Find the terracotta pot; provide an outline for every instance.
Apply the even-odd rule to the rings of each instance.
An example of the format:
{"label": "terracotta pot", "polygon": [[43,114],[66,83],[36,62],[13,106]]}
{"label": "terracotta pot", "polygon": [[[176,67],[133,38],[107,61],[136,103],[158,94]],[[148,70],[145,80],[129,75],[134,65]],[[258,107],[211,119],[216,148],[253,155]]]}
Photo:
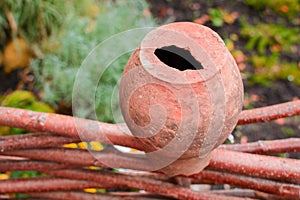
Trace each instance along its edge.
{"label": "terracotta pot", "polygon": [[130,130],[144,145],[150,162],[153,166],[153,170],[161,170],[170,175],[183,174],[187,175],[199,172],[208,164],[210,152],[224,142],[235,126],[242,108],[243,96],[243,87],[241,77],[236,63],[220,37],[212,30],[204,26],[188,22],[178,22],[159,27],[147,34],[130,58],[124,70],[120,86],[120,103],[123,116]]}

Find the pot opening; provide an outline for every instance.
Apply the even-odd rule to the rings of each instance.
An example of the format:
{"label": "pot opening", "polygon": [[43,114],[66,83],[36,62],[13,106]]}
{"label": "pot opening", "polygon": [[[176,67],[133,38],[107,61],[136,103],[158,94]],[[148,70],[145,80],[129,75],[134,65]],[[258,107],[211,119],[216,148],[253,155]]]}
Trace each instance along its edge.
{"label": "pot opening", "polygon": [[170,67],[177,69],[181,71],[188,70],[198,70],[203,69],[203,68],[202,64],[197,61],[191,54],[190,51],[186,50],[187,49],[180,48],[174,45],[170,45],[172,46],[166,46],[161,48],[157,48],[154,53],[157,57],[162,62]]}

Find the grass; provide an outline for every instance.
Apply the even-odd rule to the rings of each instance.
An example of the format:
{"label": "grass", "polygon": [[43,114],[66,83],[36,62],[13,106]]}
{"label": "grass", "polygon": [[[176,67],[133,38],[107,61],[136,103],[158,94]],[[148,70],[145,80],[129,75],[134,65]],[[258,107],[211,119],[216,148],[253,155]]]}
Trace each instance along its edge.
{"label": "grass", "polygon": [[[28,41],[31,42],[39,42],[49,36],[53,32],[59,29],[65,14],[64,3],[63,1],[50,0],[46,1],[34,0],[23,1],[7,0],[1,0],[0,5],[0,26],[2,30],[2,37],[7,37],[20,35]],[[8,31],[10,34],[5,35]]]}

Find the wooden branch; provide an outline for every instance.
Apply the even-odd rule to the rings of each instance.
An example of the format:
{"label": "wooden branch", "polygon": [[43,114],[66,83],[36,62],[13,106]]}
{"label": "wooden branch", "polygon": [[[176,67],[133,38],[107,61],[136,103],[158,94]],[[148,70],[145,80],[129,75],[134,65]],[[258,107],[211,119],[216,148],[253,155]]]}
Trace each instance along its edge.
{"label": "wooden branch", "polygon": [[98,182],[98,183],[90,181],[74,180],[73,180],[62,178],[40,177],[35,177],[37,178],[15,179],[0,180],[0,193],[23,193],[38,192],[61,191],[75,190],[79,190],[87,188],[115,188],[116,184],[115,183],[103,182],[105,183]]}
{"label": "wooden branch", "polygon": [[90,170],[59,170],[57,171],[50,172],[51,175],[60,177],[91,181],[100,182],[107,182],[118,183],[120,186],[142,190],[152,193],[159,194],[168,197],[179,199],[189,199],[194,200],[199,199],[237,199],[234,197],[224,197],[212,194],[208,192],[202,192],[200,194],[187,188],[180,187],[176,185],[157,180],[155,180],[143,177],[133,177],[115,173],[111,172],[94,172]]}
{"label": "wooden branch", "polygon": [[15,37],[17,36],[18,28],[17,24],[13,15],[11,11],[6,11],[8,12],[5,12],[6,17],[8,22],[11,29],[12,36]]}
{"label": "wooden branch", "polygon": [[[82,141],[80,138],[74,138],[63,136],[58,135],[51,133],[34,133],[30,134],[19,135],[5,136],[0,136],[0,151],[16,150],[27,149],[39,148],[56,147],[61,145],[70,143],[74,143]],[[229,150],[250,153],[266,154],[287,153],[291,153],[300,152],[300,138],[289,138],[285,139],[266,141],[259,141],[250,143],[242,144],[230,144],[222,145],[218,148]]]}
{"label": "wooden branch", "polygon": [[[217,149],[212,152],[211,160],[208,168],[213,170],[222,171],[245,175],[289,182],[300,184],[300,160],[261,155],[256,155],[245,153],[237,152],[221,149]],[[49,149],[32,149],[0,152],[0,155],[17,156],[39,160],[57,162],[66,164],[77,165],[92,166],[107,167],[103,163],[109,162],[111,168],[123,168],[147,171],[151,170],[148,166],[152,166],[144,155],[127,156],[128,154],[113,151],[110,149],[98,152],[93,155],[86,150],[78,149],[56,148],[51,148]]]}
{"label": "wooden branch", "polygon": [[210,164],[209,164],[208,168],[213,170],[233,173],[250,176],[265,178],[293,183],[300,184],[300,160],[261,155],[245,153],[232,151],[221,149],[216,149],[212,152]]}
{"label": "wooden branch", "polygon": [[[149,185],[149,181],[153,184],[156,183],[154,179],[137,176],[124,175],[124,174],[115,175],[115,173],[112,173],[100,171],[94,172],[87,170],[73,170],[51,171],[50,167],[54,166],[53,169],[61,167],[65,167],[67,165],[58,165],[60,164],[55,165],[55,163],[51,163],[50,165],[46,165],[45,169],[38,168],[37,171],[45,172],[52,175],[60,177],[70,178],[75,179],[88,180],[88,182],[91,182],[91,175],[95,176],[97,180],[104,184],[109,183],[114,183],[118,185],[108,185],[108,187],[115,188],[129,188],[146,189],[145,185],[140,187],[135,185],[128,184],[129,182],[133,182],[137,184],[137,185],[142,184],[146,179],[148,182],[144,184]],[[37,179],[22,179],[22,181],[28,180],[27,185],[32,185],[32,187],[40,187],[36,185],[39,185],[41,180]],[[16,189],[13,191],[7,188],[2,191],[11,192],[23,192],[22,189]],[[69,190],[70,188],[58,188],[49,188],[49,191],[64,190]],[[20,182],[14,183],[8,182],[7,185],[11,184],[15,187],[19,188],[18,184],[23,184],[26,182]],[[157,187],[161,187],[162,180],[155,186]],[[73,173],[81,172],[76,177]],[[37,191],[33,188],[28,192]],[[149,190],[153,192],[151,187]],[[23,161],[24,163],[29,162],[27,161]],[[119,180],[122,178],[123,182]],[[40,190],[45,191],[43,188]],[[27,187],[24,191],[27,191]],[[36,164],[35,162],[31,164]],[[46,181],[46,186],[48,183]],[[150,180],[153,180],[152,183]],[[155,187],[153,190],[156,190]],[[105,188],[107,187],[101,186]],[[42,166],[44,165],[39,165]],[[1,188],[1,183],[0,186]],[[84,186],[79,186],[82,187]]]}
{"label": "wooden branch", "polygon": [[14,150],[18,150],[32,148],[43,148],[52,147],[56,146],[56,147],[64,144],[80,142],[80,138],[73,138],[50,133],[32,133],[30,134],[17,135],[7,136],[0,136],[0,151]]}
{"label": "wooden branch", "polygon": [[55,191],[57,192],[52,192],[34,193],[30,193],[28,194],[32,197],[45,198],[50,198],[64,200],[71,200],[69,199],[76,200],[141,200],[145,199],[145,200],[149,199],[150,200],[155,198],[148,197],[142,196],[140,193],[140,196],[133,196],[127,195],[129,196],[119,196],[103,194],[94,194],[76,191]]}
{"label": "wooden branch", "polygon": [[63,115],[48,113],[35,112],[33,111],[14,108],[0,107],[0,125],[13,127],[25,129],[30,131],[41,132],[49,132],[54,133],[65,136],[79,138],[83,140],[92,141],[97,141],[105,144],[110,143],[117,145],[126,146],[131,147],[137,149],[143,149],[143,144],[138,141],[135,137],[133,137],[125,124],[111,124],[93,121],[94,120],[81,119]]}
{"label": "wooden branch", "polygon": [[[281,195],[287,197],[291,197],[295,198],[295,194],[296,196],[300,190],[300,186],[299,186],[271,181],[258,178],[253,178],[245,176],[240,176],[232,174],[206,170],[199,174],[191,176],[193,179],[193,183],[200,183],[221,184],[230,184],[238,187],[249,188],[269,193]],[[76,168],[76,166],[48,162],[36,161],[5,161],[0,163],[0,170],[1,172],[4,166],[11,167],[10,171],[21,170],[35,170],[41,172],[48,172],[57,169]],[[140,178],[141,177],[150,179],[154,179],[164,181],[164,182],[169,180],[168,176],[151,173],[143,172],[120,172],[121,175]]]}
{"label": "wooden branch", "polygon": [[[78,138],[89,141],[98,141],[102,143],[112,143],[118,145],[125,146],[141,150],[143,150],[143,145],[136,138],[132,136],[125,124],[110,124],[83,119],[75,118],[68,116],[36,112],[14,108],[0,107],[0,125],[21,128],[26,129],[31,131],[50,132],[66,136]],[[256,109],[243,111],[238,122],[239,125],[252,123],[269,121],[284,117],[300,115],[300,100],[297,101],[289,102]]]}
{"label": "wooden branch", "polygon": [[250,110],[246,110],[241,113],[240,118],[238,122],[238,125],[242,125],[261,122],[265,122],[278,119],[280,118],[289,117],[293,116],[300,115],[300,100],[295,100],[297,101],[293,101],[274,105]]}
{"label": "wooden branch", "polygon": [[52,170],[60,169],[79,168],[83,166],[81,165],[75,165],[59,163],[52,162],[48,162],[37,160],[1,160],[0,165],[0,172],[13,171],[31,171],[46,172]]}
{"label": "wooden branch", "polygon": [[143,191],[143,193],[138,192],[134,192],[130,191],[131,192],[118,191],[114,191],[112,192],[108,192],[109,195],[117,196],[122,197],[139,197],[149,199],[147,198],[164,199],[170,199],[172,198],[167,198],[167,197],[151,193]]}
{"label": "wooden branch", "polygon": [[[50,148],[46,149],[32,149],[20,150],[8,151],[0,152],[0,155],[18,156],[21,157],[30,158],[35,160],[39,160],[57,162],[67,164],[85,166],[93,166],[115,168],[123,168],[139,170],[150,170],[151,166],[148,160],[143,156],[137,155],[133,155],[129,157],[126,153],[122,153],[118,151],[114,151],[113,149],[106,149],[102,151],[90,153],[89,151],[82,149],[57,148],[56,148]],[[110,163],[110,166],[106,166],[105,163]]]}
{"label": "wooden branch", "polygon": [[258,191],[254,191],[255,193],[255,197],[260,199],[271,200],[292,200],[295,198],[284,197],[276,195],[274,195]]}
{"label": "wooden branch", "polygon": [[[128,174],[106,173],[97,170],[97,173],[89,170],[77,170],[71,169],[51,171],[48,169],[61,169],[79,167],[95,166],[117,168],[124,168],[148,171],[151,165],[145,155],[131,155],[119,152],[110,147],[98,152],[90,152],[80,149],[56,148],[66,143],[85,141],[97,141],[108,144],[110,143],[142,150],[144,145],[131,135],[126,125],[122,124],[115,125],[55,114],[49,114],[11,108],[0,107],[0,125],[22,128],[32,131],[47,132],[17,136],[0,137],[0,155],[9,156],[14,156],[36,160],[5,160],[0,163],[0,170],[29,169],[44,171],[54,176],[66,178],[79,179],[75,180],[51,178],[17,179],[0,181],[0,193],[5,190],[5,193],[40,192],[64,190],[74,190],[92,187],[119,188],[119,187],[139,189],[173,198],[184,199],[224,199],[224,197],[207,192],[199,194],[187,188],[180,187],[164,181],[169,181],[166,176],[157,181],[152,175],[137,177]],[[252,184],[252,189],[258,190],[288,197],[299,197],[299,185],[287,184],[292,183],[300,184],[300,161],[291,159],[245,153],[241,152],[272,153],[299,151],[299,139],[295,138],[287,140],[251,143],[244,145],[233,145],[216,149],[212,152],[210,164],[207,168],[218,174],[211,174],[205,177],[205,173],[213,173],[209,171],[204,171],[194,176],[202,176],[202,180],[210,183],[216,180],[237,186],[246,187]],[[243,111],[238,122],[239,125],[268,121],[284,117],[300,115],[300,100],[257,109]],[[284,181],[289,183],[278,183],[272,180]],[[108,167],[105,163],[109,163]]]}
{"label": "wooden branch", "polygon": [[276,195],[266,193],[253,190],[248,189],[244,189],[234,188],[236,189],[222,190],[215,190],[211,192],[220,195],[241,197],[248,198],[255,198],[269,200],[290,200],[292,199],[288,197],[284,197]]}
{"label": "wooden branch", "polygon": [[201,184],[202,181],[208,181],[215,184],[228,184],[239,187],[257,190],[260,191],[278,195],[286,197],[295,198],[300,198],[300,186],[291,184],[277,182],[269,180],[258,178],[247,177],[247,176],[231,174],[223,172],[219,172],[207,170],[206,170],[196,175],[191,176],[193,179],[194,184],[198,180],[199,180]]}
{"label": "wooden branch", "polygon": [[259,141],[250,143],[242,144],[234,144],[222,145],[218,148],[223,149],[249,153],[268,154],[287,153],[291,153],[300,152],[300,138],[287,138],[289,139],[285,139],[266,141]]}

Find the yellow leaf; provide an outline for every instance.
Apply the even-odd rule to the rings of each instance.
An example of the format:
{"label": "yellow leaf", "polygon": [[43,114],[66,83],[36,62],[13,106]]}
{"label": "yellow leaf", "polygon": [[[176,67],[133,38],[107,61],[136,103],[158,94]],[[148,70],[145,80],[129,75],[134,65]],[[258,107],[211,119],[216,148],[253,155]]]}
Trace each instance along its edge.
{"label": "yellow leaf", "polygon": [[4,71],[5,73],[9,73],[13,70],[20,68],[28,67],[30,63],[31,56],[32,56],[30,52],[24,39],[20,38],[16,38],[7,44],[4,49],[3,62],[4,67]]}
{"label": "yellow leaf", "polygon": [[78,147],[82,149],[87,149],[88,147],[88,143],[86,142],[80,142],[79,144],[78,142]]}
{"label": "yellow leaf", "polygon": [[9,179],[9,175],[4,173],[0,173],[0,180],[4,180]]}
{"label": "yellow leaf", "polygon": [[28,109],[40,112],[53,113],[55,112],[55,110],[49,106],[49,105],[42,102],[38,102],[36,101],[35,103],[34,101],[30,107],[28,107]]}
{"label": "yellow leaf", "polygon": [[93,16],[97,16],[99,12],[99,7],[96,5],[92,5],[88,7],[88,14],[93,17]]}
{"label": "yellow leaf", "polygon": [[22,90],[16,90],[8,95],[2,100],[1,105],[3,106],[16,107],[20,107],[24,108],[23,106],[32,104],[36,99],[33,93],[28,91]]}
{"label": "yellow leaf", "polygon": [[233,13],[228,14],[230,13],[225,13],[224,17],[224,21],[229,24],[233,24],[237,18],[238,18],[239,14],[238,12],[231,12]]}
{"label": "yellow leaf", "polygon": [[130,151],[131,152],[139,152],[139,150],[131,148]]}
{"label": "yellow leaf", "polygon": [[4,126],[0,126],[0,135],[9,135],[10,133],[10,127]]}
{"label": "yellow leaf", "polygon": [[64,147],[69,148],[77,148],[77,144],[75,143],[71,143],[63,145]]}
{"label": "yellow leaf", "polygon": [[2,65],[3,61],[3,54],[0,50],[0,67]]}
{"label": "yellow leaf", "polygon": [[91,149],[95,151],[99,151],[103,150],[103,147],[101,143],[100,142],[92,141],[91,143],[90,141]]}
{"label": "yellow leaf", "polygon": [[88,188],[83,190],[86,192],[91,193],[96,193],[97,191],[97,189],[93,188]]}
{"label": "yellow leaf", "polygon": [[89,166],[88,168],[92,170],[98,170],[102,168],[95,166],[94,166]]}

